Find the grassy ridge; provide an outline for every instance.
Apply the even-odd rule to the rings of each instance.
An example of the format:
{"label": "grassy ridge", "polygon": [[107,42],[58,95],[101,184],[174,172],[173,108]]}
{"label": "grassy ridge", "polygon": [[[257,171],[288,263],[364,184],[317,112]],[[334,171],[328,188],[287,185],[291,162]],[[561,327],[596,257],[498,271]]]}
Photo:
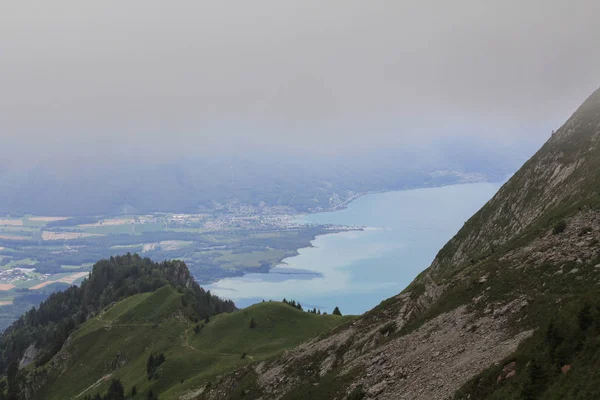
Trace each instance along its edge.
{"label": "grassy ridge", "polygon": [[[348,321],[347,317],[342,318],[332,315],[317,315],[303,312],[278,302],[268,302],[257,304],[235,313],[219,315],[202,329],[199,334],[195,334],[190,338],[190,342],[194,347],[212,349],[216,352],[226,352],[240,355],[245,353],[256,359],[263,359],[273,355],[284,349],[289,348],[338,325],[343,321]],[[255,328],[250,328],[250,324],[253,319],[255,324]],[[223,335],[224,331],[228,335]]]}
{"label": "grassy ridge", "polygon": [[[137,398],[144,398],[150,389],[162,399],[177,399],[188,392],[202,387],[219,375],[230,371],[236,367],[268,358],[351,319],[329,315],[315,315],[300,311],[279,302],[262,303],[234,313],[217,315],[209,321],[193,322],[183,316],[183,294],[169,285],[150,293],[134,295],[105,309],[101,314],[82,325],[72,336],[70,343],[46,365],[39,368],[34,373],[47,375],[47,381],[36,394],[34,399],[68,399],[83,394],[104,393],[111,378],[117,377],[122,381],[127,391],[135,385],[138,392]],[[164,353],[166,360],[157,370],[157,376],[149,380],[146,374],[146,362],[152,353]]]}

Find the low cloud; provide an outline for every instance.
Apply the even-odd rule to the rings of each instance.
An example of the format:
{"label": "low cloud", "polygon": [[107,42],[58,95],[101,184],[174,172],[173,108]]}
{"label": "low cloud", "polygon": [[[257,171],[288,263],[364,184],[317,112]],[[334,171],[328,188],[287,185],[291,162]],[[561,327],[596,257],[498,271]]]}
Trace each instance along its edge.
{"label": "low cloud", "polygon": [[102,152],[121,156],[137,149],[151,156],[208,154],[241,150],[348,152],[374,148],[435,141],[438,137],[458,135],[512,142],[523,139],[541,142],[600,84],[600,54],[598,50],[600,2],[588,1],[440,1],[258,1],[237,3],[175,0],[92,1],[58,0],[54,2],[15,2],[4,6],[0,18],[0,130],[2,137],[0,158],[92,156]]}

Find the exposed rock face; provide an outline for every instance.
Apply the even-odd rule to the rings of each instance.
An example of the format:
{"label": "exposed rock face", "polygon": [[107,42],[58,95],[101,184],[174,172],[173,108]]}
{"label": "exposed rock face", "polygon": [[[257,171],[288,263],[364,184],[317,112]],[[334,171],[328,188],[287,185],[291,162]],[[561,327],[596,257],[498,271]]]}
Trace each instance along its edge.
{"label": "exposed rock face", "polygon": [[[357,387],[364,387],[366,399],[443,399],[449,396],[474,375],[511,354],[521,341],[533,334],[531,329],[516,334],[508,330],[507,320],[522,310],[521,302],[513,302],[504,306],[503,315],[482,317],[468,311],[468,307],[462,306],[434,318],[409,334],[392,337],[380,331],[387,323],[371,325],[373,316],[366,316],[347,327],[324,338],[303,344],[272,361],[259,364],[254,371],[258,377],[257,382],[265,394],[264,399],[278,399],[304,382],[297,370],[316,379],[335,370],[342,376],[356,370],[362,371],[348,388],[348,392]],[[205,393],[203,398],[218,399],[236,390],[236,381],[240,376],[249,373],[240,371],[231,377],[227,377],[218,385]],[[403,321],[410,321],[410,314],[415,313],[419,303],[410,300],[410,294],[402,294],[396,299],[404,304],[396,318],[398,326],[403,326]]]}
{"label": "exposed rock face", "polygon": [[445,398],[453,393],[472,376],[487,367],[491,360],[500,360],[514,351],[521,340],[530,336],[533,331],[526,331],[514,336],[506,330],[505,317],[497,319],[490,317],[478,318],[467,311],[466,307],[460,307],[452,311],[441,315],[428,322],[414,332],[390,341],[377,349],[362,356],[344,366],[347,371],[359,365],[366,372],[356,382],[368,388],[377,388],[368,392],[367,398],[392,399],[422,399]]}
{"label": "exposed rock face", "polygon": [[190,288],[194,284],[194,280],[191,275],[188,269],[184,262],[178,261],[173,261],[173,267],[166,270],[166,277],[168,280],[176,285],[185,287]]}
{"label": "exposed rock face", "polygon": [[597,89],[573,115],[548,141],[498,192],[485,206],[468,221],[460,232],[443,247],[431,266],[432,271],[452,270],[489,252],[491,248],[500,246],[521,234],[545,216],[556,206],[567,207],[596,192],[600,178],[594,171],[600,171],[600,89]]}
{"label": "exposed rock face", "polygon": [[[572,262],[579,264],[590,262],[597,257],[598,253],[597,243],[600,238],[600,213],[593,210],[580,211],[572,217],[567,219],[565,231],[555,235],[550,229],[532,241],[527,245],[508,252],[502,259],[514,265],[538,265],[547,264],[561,267],[566,264]],[[562,272],[567,274],[572,270]]]}
{"label": "exposed rock face", "polygon": [[35,343],[29,346],[25,351],[23,356],[19,363],[19,369],[21,369],[29,365],[33,362],[34,362],[38,355],[38,351],[35,346]]}
{"label": "exposed rock face", "polygon": [[[218,399],[234,393],[241,378],[255,375],[257,388],[264,399],[278,399],[300,387],[319,384],[319,380],[331,375],[347,382],[336,396],[341,400],[357,389],[367,399],[447,399],[473,376],[490,366],[504,362],[496,384],[512,379],[522,367],[515,362],[504,360],[537,329],[530,312],[532,304],[542,296],[560,302],[560,294],[548,296],[549,286],[575,288],[578,282],[600,282],[600,265],[592,264],[600,255],[600,210],[587,206],[600,195],[600,92],[599,88],[550,139],[448,243],[438,254],[431,267],[419,276],[405,292],[385,301],[347,326],[338,328],[325,337],[304,344],[273,360],[240,370],[227,377],[202,394],[201,399]],[[561,232],[553,232],[552,226],[560,217],[566,225]]]}

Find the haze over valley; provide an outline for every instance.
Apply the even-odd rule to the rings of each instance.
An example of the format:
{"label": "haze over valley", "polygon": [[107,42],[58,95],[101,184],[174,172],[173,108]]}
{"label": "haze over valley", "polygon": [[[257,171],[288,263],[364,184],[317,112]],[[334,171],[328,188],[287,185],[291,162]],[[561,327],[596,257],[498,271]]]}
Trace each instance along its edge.
{"label": "haze over valley", "polygon": [[505,400],[600,399],[600,101],[599,2],[586,0],[345,1],[341,2],[261,0],[235,3],[184,0],[60,1],[3,3],[0,17],[0,400]]}

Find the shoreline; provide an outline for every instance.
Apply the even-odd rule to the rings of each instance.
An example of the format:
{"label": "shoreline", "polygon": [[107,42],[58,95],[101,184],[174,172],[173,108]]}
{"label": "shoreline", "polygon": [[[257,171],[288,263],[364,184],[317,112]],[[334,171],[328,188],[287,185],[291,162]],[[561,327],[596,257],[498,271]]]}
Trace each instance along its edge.
{"label": "shoreline", "polygon": [[335,206],[326,209],[304,212],[297,214],[300,215],[305,215],[339,211],[342,210],[347,209],[352,202],[362,197],[373,194],[377,194],[395,192],[415,190],[426,189],[440,188],[449,186],[464,185],[487,183],[493,184],[498,183],[502,183],[506,181],[506,179],[496,181],[482,179],[484,180],[468,181],[461,181],[450,183],[446,183],[430,185],[417,185],[408,187],[376,190],[357,193],[350,198]]}
{"label": "shoreline", "polygon": [[[364,231],[370,229],[369,227],[352,227],[348,229],[343,229],[333,230],[315,235],[309,242],[307,246],[300,247],[294,250],[293,254],[287,255],[279,261],[266,268],[253,268],[243,269],[221,277],[210,280],[200,281],[194,275],[193,278],[200,286],[210,285],[221,280],[229,278],[243,277],[248,274],[268,274],[272,269],[282,265],[289,265],[285,260],[295,257],[300,256],[299,250],[304,249],[317,248],[313,243],[318,237],[333,235],[348,232]],[[326,227],[332,225],[316,224],[314,226]]]}
{"label": "shoreline", "polygon": [[[302,218],[309,215],[341,211],[348,208],[352,202],[364,196],[372,194],[379,194],[397,192],[402,192],[416,190],[423,190],[441,188],[452,186],[456,186],[482,184],[493,184],[499,182],[493,182],[484,180],[473,182],[463,182],[431,186],[421,186],[412,188],[393,190],[385,190],[360,193],[352,196],[351,201],[347,201],[331,209],[308,212],[298,214],[298,218]],[[263,271],[247,271],[232,276],[220,278],[210,282],[212,284],[226,278],[237,277],[242,277],[247,274],[258,273],[263,273],[268,274],[272,268],[289,265],[288,261],[289,259],[300,255],[299,250],[306,249],[315,248],[315,242],[319,237],[353,231],[367,231],[385,229],[383,228],[364,226],[339,225],[350,228],[329,232],[325,232],[317,235],[310,242],[308,246],[299,248],[294,252],[295,254],[286,257],[271,267]],[[313,223],[317,226],[327,226],[327,224],[323,224]],[[314,224],[310,222],[301,222],[305,224]],[[309,270],[318,274],[320,272]]]}

